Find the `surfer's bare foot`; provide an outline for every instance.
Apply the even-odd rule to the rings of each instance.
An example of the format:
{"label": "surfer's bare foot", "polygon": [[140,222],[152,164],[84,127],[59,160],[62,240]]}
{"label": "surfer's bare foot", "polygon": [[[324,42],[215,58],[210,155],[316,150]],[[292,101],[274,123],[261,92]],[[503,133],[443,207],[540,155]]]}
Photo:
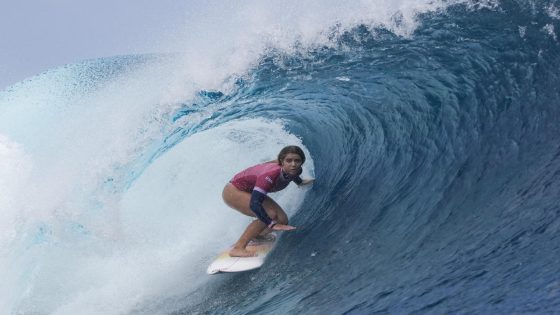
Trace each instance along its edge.
{"label": "surfer's bare foot", "polygon": [[232,257],[252,257],[256,256],[256,252],[252,252],[242,248],[233,248],[229,251],[229,255]]}

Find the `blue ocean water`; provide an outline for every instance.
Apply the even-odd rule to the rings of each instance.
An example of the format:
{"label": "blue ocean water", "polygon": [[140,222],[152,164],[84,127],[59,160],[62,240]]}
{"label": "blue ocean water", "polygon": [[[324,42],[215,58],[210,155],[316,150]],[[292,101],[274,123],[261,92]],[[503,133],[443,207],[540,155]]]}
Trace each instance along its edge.
{"label": "blue ocean water", "polygon": [[[228,77],[228,85],[196,84],[168,85],[180,55],[108,58],[57,69],[0,93],[0,131],[7,174],[21,179],[1,187],[12,194],[4,201],[6,221],[13,222],[2,235],[1,274],[9,279],[1,309],[10,312],[66,313],[70,312],[208,314],[349,314],[470,313],[495,314],[560,312],[560,123],[560,47],[556,37],[560,24],[559,1],[501,1],[497,3],[472,2],[447,5],[415,13],[419,23],[411,27],[405,14],[392,14],[389,24],[357,22],[349,27],[333,24],[321,45],[296,44],[293,50],[268,48],[246,72]],[[207,277],[203,269],[221,247],[233,242],[246,223],[218,200],[221,187],[241,167],[269,159],[287,143],[301,144],[310,156],[305,175],[317,178],[312,189],[292,189],[278,196],[297,231],[283,234],[266,264],[256,271]],[[29,180],[43,184],[29,188]]]}

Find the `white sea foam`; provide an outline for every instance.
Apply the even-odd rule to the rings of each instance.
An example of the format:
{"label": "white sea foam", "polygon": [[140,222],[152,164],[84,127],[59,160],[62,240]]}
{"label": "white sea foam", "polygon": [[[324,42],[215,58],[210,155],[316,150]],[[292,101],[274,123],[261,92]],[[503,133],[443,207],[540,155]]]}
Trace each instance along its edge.
{"label": "white sea foam", "polygon": [[[204,276],[205,267],[217,252],[234,242],[250,219],[227,207],[221,200],[221,189],[234,173],[252,164],[273,159],[279,147],[289,144],[303,145],[299,139],[285,132],[280,122],[260,120],[245,120],[231,123],[194,135],[173,148],[153,163],[110,210],[116,215],[107,218],[87,221],[80,226],[61,218],[41,246],[52,253],[41,256],[40,271],[33,275],[34,287],[20,303],[20,310],[27,311],[47,310],[56,313],[122,313],[134,308],[141,301],[147,301],[189,291],[206,280]],[[303,201],[304,191],[293,186],[273,196],[292,215]],[[112,226],[113,233],[103,235],[94,225],[100,222]],[[310,158],[304,176],[309,177],[314,164]]]}

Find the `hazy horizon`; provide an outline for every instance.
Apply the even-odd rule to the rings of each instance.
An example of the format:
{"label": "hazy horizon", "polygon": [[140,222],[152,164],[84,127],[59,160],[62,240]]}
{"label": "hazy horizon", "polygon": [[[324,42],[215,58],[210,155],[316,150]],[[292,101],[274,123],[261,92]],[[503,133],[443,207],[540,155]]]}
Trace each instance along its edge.
{"label": "hazy horizon", "polygon": [[0,59],[0,91],[16,83],[43,72],[47,70],[83,60],[126,54],[147,53],[160,51],[162,41],[182,26],[186,18],[188,5],[193,5],[193,1],[181,2],[169,0],[157,1],[131,1],[127,0],[86,2],[75,2],[68,0],[50,0],[33,2],[5,2],[0,5],[0,36],[1,40]]}

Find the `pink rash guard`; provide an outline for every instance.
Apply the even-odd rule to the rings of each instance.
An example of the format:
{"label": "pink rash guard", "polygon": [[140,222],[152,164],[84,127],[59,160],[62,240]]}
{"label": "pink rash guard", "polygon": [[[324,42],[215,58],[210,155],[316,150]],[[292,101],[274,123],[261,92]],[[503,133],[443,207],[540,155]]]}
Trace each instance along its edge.
{"label": "pink rash guard", "polygon": [[299,185],[302,181],[299,175],[292,177],[282,171],[282,167],[275,162],[266,162],[268,163],[259,164],[248,168],[235,175],[231,181],[230,181],[237,189],[251,193],[254,190],[266,195],[269,192],[276,192],[286,188],[291,181],[293,181]]}

